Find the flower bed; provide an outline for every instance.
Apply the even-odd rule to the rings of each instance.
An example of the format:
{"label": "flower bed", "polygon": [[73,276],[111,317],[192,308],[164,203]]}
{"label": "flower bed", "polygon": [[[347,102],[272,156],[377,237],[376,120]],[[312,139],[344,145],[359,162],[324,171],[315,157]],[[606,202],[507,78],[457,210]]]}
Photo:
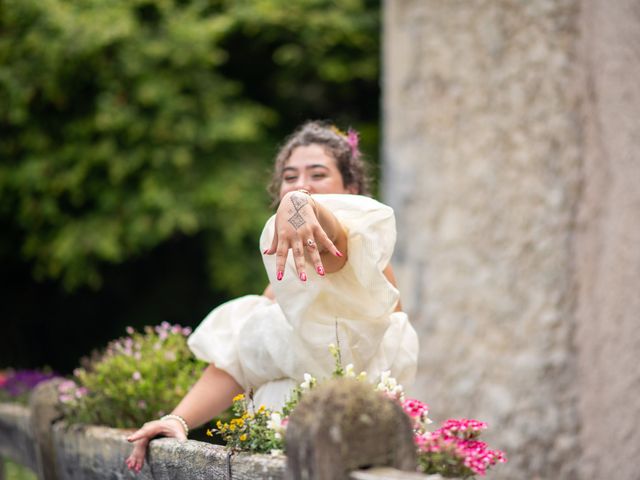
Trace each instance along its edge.
{"label": "flower bed", "polygon": [[[462,419],[450,419],[444,422],[442,426],[434,431],[429,431],[428,426],[433,422],[428,418],[429,406],[418,400],[405,398],[403,387],[387,372],[382,373],[380,377],[372,386],[377,391],[398,403],[411,420],[418,459],[420,472],[431,474],[439,474],[444,477],[457,478],[469,478],[477,475],[484,476],[489,468],[507,461],[503,452],[489,448],[487,444],[479,440],[480,433],[487,428],[487,424],[476,420]],[[262,406],[255,407],[251,398],[241,394],[233,399],[233,412],[235,416],[228,422],[217,421],[215,428],[206,431],[210,436],[215,432],[219,433],[232,451],[239,451],[280,454],[286,450],[286,430],[289,416],[305,393],[317,387],[319,380],[306,373],[304,382],[290,394],[290,399],[281,411],[271,411]],[[364,371],[356,375],[351,364],[343,368],[339,348],[330,344],[329,349],[335,360],[334,378],[350,377],[363,382],[367,382],[367,375]]]}
{"label": "flower bed", "polygon": [[[72,380],[56,381],[54,400],[59,406],[50,408],[51,413],[61,406],[68,427],[56,426],[51,430],[58,469],[72,464],[76,470],[86,457],[93,459],[88,463],[94,467],[102,462],[107,470],[124,471],[124,459],[131,448],[126,439],[127,433],[109,428],[100,430],[87,424],[100,424],[123,428],[135,428],[150,418],[163,415],[184,396],[205,365],[193,358],[186,345],[189,329],[164,323],[156,327],[146,327],[143,334],[127,328],[128,336],[112,341],[104,351],[75,371]],[[504,453],[490,448],[478,438],[487,425],[475,420],[449,419],[438,429],[430,430],[429,407],[419,400],[406,398],[403,389],[387,371],[372,382],[364,371],[356,375],[352,365],[342,366],[339,347],[331,345],[329,349],[335,360],[334,377],[349,377],[364,383],[371,383],[371,388],[400,405],[411,422],[419,469],[423,473],[455,478],[466,478],[485,474],[489,468],[506,461]],[[306,373],[303,383],[291,392],[290,399],[281,411],[271,411],[262,406],[254,405],[251,396],[240,395],[234,398],[232,418],[227,421],[221,419],[207,431],[207,435],[219,434],[227,443],[226,455],[270,453],[275,458],[280,470],[284,467],[282,453],[286,451],[286,433],[289,416],[306,393],[318,387],[320,381]],[[210,445],[192,441],[178,445],[175,440],[153,441],[148,463],[153,467],[154,449],[161,444],[182,451],[188,445],[199,444],[196,449],[187,454],[190,461],[172,456],[169,462],[190,464],[195,451],[207,459]],[[12,398],[23,398],[30,389],[6,389],[7,385],[33,385],[51,378],[51,374],[38,375],[22,373],[11,378],[0,376],[0,388],[19,393]],[[92,447],[85,437],[89,432],[103,439]],[[70,471],[60,478],[101,478],[95,477],[82,477]],[[202,463],[203,472],[210,467]]]}

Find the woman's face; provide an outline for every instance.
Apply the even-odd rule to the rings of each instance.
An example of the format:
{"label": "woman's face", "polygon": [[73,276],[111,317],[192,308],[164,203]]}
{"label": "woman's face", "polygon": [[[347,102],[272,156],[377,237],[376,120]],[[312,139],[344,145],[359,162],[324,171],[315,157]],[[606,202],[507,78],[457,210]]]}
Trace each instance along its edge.
{"label": "woman's face", "polygon": [[327,154],[321,146],[316,144],[305,146],[295,147],[284,166],[280,191],[280,198],[290,191],[304,189],[312,193],[355,193],[352,188],[345,188],[341,174],[334,158]]}

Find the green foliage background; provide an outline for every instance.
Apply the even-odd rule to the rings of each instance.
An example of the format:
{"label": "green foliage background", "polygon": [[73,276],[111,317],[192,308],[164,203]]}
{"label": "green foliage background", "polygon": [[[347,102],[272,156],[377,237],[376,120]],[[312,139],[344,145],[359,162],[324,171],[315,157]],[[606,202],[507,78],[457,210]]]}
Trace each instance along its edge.
{"label": "green foliage background", "polygon": [[259,293],[267,282],[257,251],[257,238],[269,211],[265,188],[277,144],[299,123],[309,118],[332,118],[341,127],[353,126],[362,132],[365,150],[375,160],[378,140],[379,0],[0,0],[0,259],[2,266],[0,314],[8,343],[0,354],[0,365],[31,366],[46,363],[63,370],[72,368],[78,356],[116,336],[124,324],[139,326],[166,320],[194,326],[219,301],[243,293]]}

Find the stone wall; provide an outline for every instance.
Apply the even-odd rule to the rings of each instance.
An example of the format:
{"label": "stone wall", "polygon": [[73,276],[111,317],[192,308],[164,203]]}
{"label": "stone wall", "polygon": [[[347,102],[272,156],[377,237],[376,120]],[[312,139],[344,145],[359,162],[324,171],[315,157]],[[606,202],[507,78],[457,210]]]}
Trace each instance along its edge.
{"label": "stone wall", "polygon": [[638,478],[634,459],[640,455],[640,432],[634,425],[640,414],[640,331],[637,327],[640,308],[640,72],[640,2],[592,0],[475,0],[386,0],[384,30],[384,197],[396,210],[399,232],[395,263],[404,302],[421,336],[420,372],[413,393],[429,402],[436,418],[467,415],[490,422],[489,442],[507,452],[511,462],[490,478],[589,479]]}
{"label": "stone wall", "polygon": [[582,200],[579,205],[576,241],[576,283],[578,287],[577,308],[578,326],[576,340],[578,356],[579,410],[581,421],[581,469],[584,478],[602,479],[616,476],[627,479],[639,478],[636,459],[640,457],[640,431],[637,427],[640,410],[640,314],[640,1],[636,0],[588,0],[583,5],[581,29],[585,96],[583,121],[585,128],[584,182]]}
{"label": "stone wall", "polygon": [[492,478],[575,478],[578,453],[577,362],[572,341],[576,327],[573,240],[582,182],[579,77],[579,0],[485,1],[392,0],[385,2],[384,103],[384,198],[396,211],[399,232],[395,263],[404,302],[421,338],[419,377],[413,393],[429,403],[435,418],[470,416],[490,423],[489,443],[508,452],[509,465],[496,471]]}
{"label": "stone wall", "polygon": [[[58,420],[53,423],[37,411],[43,407],[32,401],[30,407],[0,403],[0,479],[3,479],[3,459],[8,458],[33,470],[41,480],[108,480],[119,479],[158,480],[190,480],[201,479],[224,480],[279,480],[300,478],[286,468],[286,458],[282,455],[268,455],[239,453],[231,454],[230,450],[221,446],[192,440],[182,441],[165,438],[156,439],[151,442],[144,467],[138,474],[129,471],[123,462],[131,450],[131,444],[125,439],[132,431],[89,425],[70,425]],[[390,467],[379,466],[363,470],[355,470],[342,476],[347,480],[442,480],[442,476],[403,471]],[[326,451],[328,442],[320,444],[307,441],[303,457],[313,458],[310,452]],[[375,459],[364,457],[367,465],[390,465],[391,458],[381,456]],[[342,455],[362,455],[364,451],[356,445],[346,445],[342,450]],[[309,479],[336,479],[335,470],[328,468],[329,477],[312,470]],[[381,439],[381,443],[391,446],[388,439]],[[406,429],[411,444],[410,428],[407,424]],[[50,437],[51,443],[46,440],[41,437]]]}

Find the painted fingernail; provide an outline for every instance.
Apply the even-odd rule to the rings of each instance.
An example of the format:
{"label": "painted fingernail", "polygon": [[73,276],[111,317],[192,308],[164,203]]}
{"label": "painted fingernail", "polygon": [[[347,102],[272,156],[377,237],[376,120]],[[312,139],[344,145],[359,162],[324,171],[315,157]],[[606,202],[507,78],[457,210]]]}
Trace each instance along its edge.
{"label": "painted fingernail", "polygon": [[277,274],[277,280],[280,281],[282,280],[283,276],[283,271],[278,271]]}
{"label": "painted fingernail", "polygon": [[307,281],[307,277],[305,272],[301,272],[299,276],[301,281],[305,282]]}
{"label": "painted fingernail", "polygon": [[343,255],[340,251],[336,250],[336,256],[341,257],[343,257]]}
{"label": "painted fingernail", "polygon": [[324,276],[325,274],[325,272],[322,266],[320,265],[316,267],[316,270],[319,275]]}

